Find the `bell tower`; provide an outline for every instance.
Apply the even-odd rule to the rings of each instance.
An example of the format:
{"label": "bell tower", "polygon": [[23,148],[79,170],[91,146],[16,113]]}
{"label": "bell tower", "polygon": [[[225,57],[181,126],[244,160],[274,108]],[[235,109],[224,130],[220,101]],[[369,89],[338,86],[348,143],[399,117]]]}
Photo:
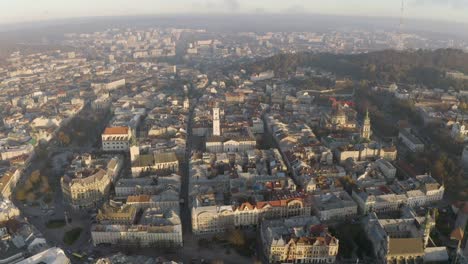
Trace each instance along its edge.
{"label": "bell tower", "polygon": [[220,126],[220,109],[218,107],[214,107],[216,108],[213,108],[213,136],[219,136],[221,135]]}
{"label": "bell tower", "polygon": [[372,133],[371,128],[371,124],[368,109],[366,112],[366,116],[364,120],[363,127],[362,125],[361,137],[368,140],[370,139]]}

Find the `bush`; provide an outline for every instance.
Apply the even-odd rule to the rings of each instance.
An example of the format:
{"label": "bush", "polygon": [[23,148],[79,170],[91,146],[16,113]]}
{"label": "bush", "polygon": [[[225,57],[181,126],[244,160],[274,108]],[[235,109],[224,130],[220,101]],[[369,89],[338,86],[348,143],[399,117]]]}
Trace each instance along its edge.
{"label": "bush", "polygon": [[228,238],[229,243],[234,246],[237,247],[243,247],[246,243],[246,241],[244,233],[240,230],[236,229],[237,230],[233,230],[229,231]]}
{"label": "bush", "polygon": [[82,231],[82,228],[78,227],[66,232],[63,239],[64,243],[68,245],[71,245],[79,238]]}
{"label": "bush", "polygon": [[65,219],[57,219],[55,220],[50,220],[46,223],[46,227],[51,229],[60,228],[64,227],[66,224]]}

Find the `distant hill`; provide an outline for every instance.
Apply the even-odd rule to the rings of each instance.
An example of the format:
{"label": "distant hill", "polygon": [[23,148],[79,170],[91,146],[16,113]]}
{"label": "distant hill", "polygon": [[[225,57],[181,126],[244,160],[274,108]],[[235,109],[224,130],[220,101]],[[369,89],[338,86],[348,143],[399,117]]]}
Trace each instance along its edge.
{"label": "distant hill", "polygon": [[441,49],[433,51],[427,50],[405,51],[386,50],[354,55],[341,55],[325,53],[316,54],[307,52],[294,54],[281,54],[262,60],[247,64],[241,66],[249,73],[254,73],[274,69],[276,76],[284,77],[295,71],[297,67],[311,67],[318,68],[335,73],[338,77],[348,77],[355,80],[367,80],[377,82],[397,82],[421,84],[431,88],[444,88],[452,87],[456,89],[468,89],[468,82],[449,79],[445,75],[446,71],[457,71],[468,73],[468,53],[459,50],[451,49]]}

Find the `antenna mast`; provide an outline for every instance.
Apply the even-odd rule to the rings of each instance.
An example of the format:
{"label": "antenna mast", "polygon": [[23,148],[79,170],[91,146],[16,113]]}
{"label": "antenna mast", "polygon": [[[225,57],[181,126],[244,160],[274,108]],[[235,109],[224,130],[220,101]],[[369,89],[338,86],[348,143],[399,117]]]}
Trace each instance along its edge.
{"label": "antenna mast", "polygon": [[404,0],[402,0],[401,3],[401,11],[399,27],[399,34],[397,48],[399,50],[403,50],[404,48],[403,38],[403,34],[404,16]]}

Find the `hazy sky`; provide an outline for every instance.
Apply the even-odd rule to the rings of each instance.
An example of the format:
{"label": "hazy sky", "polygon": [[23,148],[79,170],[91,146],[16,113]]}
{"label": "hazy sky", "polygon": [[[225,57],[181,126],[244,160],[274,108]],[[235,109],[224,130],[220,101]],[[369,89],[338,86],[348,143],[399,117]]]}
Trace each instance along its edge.
{"label": "hazy sky", "polygon": [[[0,0],[0,23],[7,23],[75,17],[98,16],[135,15],[142,14],[184,14],[191,13],[196,14],[213,13],[217,14],[224,13],[299,13],[338,14],[364,16],[400,16],[401,0]],[[405,0],[405,17],[464,22],[468,22],[468,0]]]}

